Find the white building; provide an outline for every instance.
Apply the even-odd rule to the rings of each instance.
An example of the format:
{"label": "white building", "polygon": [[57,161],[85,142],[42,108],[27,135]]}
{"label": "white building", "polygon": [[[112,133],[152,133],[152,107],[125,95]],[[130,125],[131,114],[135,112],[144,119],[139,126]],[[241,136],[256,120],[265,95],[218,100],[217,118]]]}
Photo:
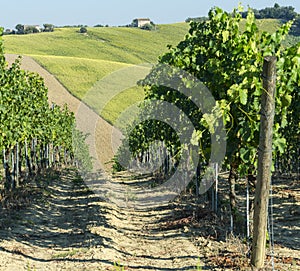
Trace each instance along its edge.
{"label": "white building", "polygon": [[138,19],[134,19],[133,22],[133,26],[136,27],[143,27],[143,26],[151,23],[150,19],[148,18],[136,18]]}

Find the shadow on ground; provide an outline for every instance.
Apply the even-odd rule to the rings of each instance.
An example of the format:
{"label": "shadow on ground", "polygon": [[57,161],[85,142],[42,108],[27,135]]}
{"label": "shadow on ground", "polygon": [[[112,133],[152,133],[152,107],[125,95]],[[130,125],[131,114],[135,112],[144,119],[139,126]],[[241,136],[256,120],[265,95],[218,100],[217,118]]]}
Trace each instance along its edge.
{"label": "shadow on ground", "polygon": [[[66,258],[76,251],[82,251],[87,248],[105,247],[104,243],[112,243],[112,240],[105,238],[98,234],[93,234],[90,229],[96,226],[103,225],[109,227],[103,214],[104,210],[100,208],[99,203],[101,199],[91,192],[86,186],[76,171],[72,169],[66,169],[61,173],[50,170],[35,178],[36,179],[25,187],[29,189],[33,192],[25,195],[30,198],[26,200],[20,198],[8,199],[2,199],[2,207],[0,211],[0,235],[1,243],[4,241],[13,241],[22,244],[35,247],[60,251],[69,250],[69,254],[58,253],[53,258],[45,257],[36,257],[26,253],[19,248],[13,247],[10,249],[0,245],[0,251],[21,255],[26,258],[41,262],[61,261],[84,262],[93,262],[97,261],[109,264],[114,263],[101,259],[94,259]],[[29,202],[28,206],[20,206],[10,203],[9,200]]]}
{"label": "shadow on ground", "polygon": [[[83,270],[87,267],[93,270],[102,270],[101,266],[111,267],[120,260],[130,270],[195,270],[195,266],[198,261],[198,252],[192,247],[190,251],[174,252],[173,241],[175,247],[182,242],[186,242],[184,246],[188,246],[186,235],[179,228],[175,231],[158,231],[158,225],[162,217],[170,217],[174,207],[170,205],[147,211],[134,211],[126,208],[122,209],[111,203],[104,201],[105,196],[93,193],[90,186],[85,183],[75,169],[65,169],[61,172],[49,170],[24,187],[27,193],[20,193],[11,198],[2,198],[2,207],[0,211],[0,252],[4,255],[10,255],[11,261],[17,261],[15,255],[22,257],[23,267],[27,261],[41,267],[36,270],[45,270],[61,264],[69,266],[73,270]],[[102,185],[100,180],[96,185]],[[137,185],[134,180],[131,185]],[[174,265],[179,266],[173,269]],[[27,203],[22,206],[23,202]]]}

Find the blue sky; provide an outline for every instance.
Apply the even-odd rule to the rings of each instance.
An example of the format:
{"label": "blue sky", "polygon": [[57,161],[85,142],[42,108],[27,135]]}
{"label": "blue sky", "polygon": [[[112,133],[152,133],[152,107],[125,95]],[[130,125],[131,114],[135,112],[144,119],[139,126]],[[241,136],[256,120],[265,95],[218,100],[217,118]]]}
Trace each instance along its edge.
{"label": "blue sky", "polygon": [[132,19],[139,17],[148,17],[156,23],[170,23],[183,21],[188,17],[206,16],[211,7],[216,6],[220,7],[230,12],[240,1],[245,7],[249,6],[259,9],[268,6],[273,6],[275,2],[282,6],[293,6],[299,14],[300,12],[300,0],[279,0],[275,1],[269,0],[246,0],[242,1],[220,0],[127,0],[86,0],[82,1],[70,0],[52,0],[48,1],[32,0],[27,0],[21,1],[17,0],[0,0],[1,7],[0,22],[0,26],[7,28],[14,28],[18,23],[27,24],[36,24],[51,23],[55,25],[72,25],[85,24],[91,26],[98,24],[107,24],[113,26],[123,25],[131,23]]}

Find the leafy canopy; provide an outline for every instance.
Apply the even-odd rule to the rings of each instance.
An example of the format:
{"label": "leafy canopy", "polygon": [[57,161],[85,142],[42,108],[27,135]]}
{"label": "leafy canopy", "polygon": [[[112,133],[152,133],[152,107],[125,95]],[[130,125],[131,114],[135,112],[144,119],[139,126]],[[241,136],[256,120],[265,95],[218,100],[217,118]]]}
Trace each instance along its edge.
{"label": "leafy canopy", "polygon": [[[241,175],[248,173],[256,167],[257,150],[259,138],[260,100],[263,89],[261,76],[264,56],[277,55],[277,87],[274,138],[273,146],[275,150],[283,152],[286,141],[283,128],[287,126],[288,107],[295,92],[299,91],[299,85],[300,57],[299,44],[287,49],[282,47],[281,43],[289,32],[292,22],[288,22],[280,27],[274,34],[259,31],[256,23],[254,14],[250,9],[247,14],[245,30],[241,30],[240,23],[242,17],[240,13],[241,8],[235,9],[232,13],[228,13],[217,7],[210,10],[207,21],[191,22],[189,31],[184,40],[175,47],[169,47],[169,51],[159,58],[159,63],[183,70],[200,80],[209,88],[221,113],[226,130],[226,137],[227,145],[225,165],[237,168]],[[203,160],[208,163],[209,156],[211,148],[209,123],[214,118],[214,114],[203,114],[200,109],[195,106],[188,97],[184,97],[180,91],[157,84],[159,77],[169,77],[173,75],[169,70],[161,71],[161,65],[156,65],[143,82],[145,86],[145,101],[156,99],[163,100],[176,105],[190,118],[195,128],[200,147],[199,152]],[[129,137],[135,152],[142,151],[149,145],[144,143],[161,137],[169,145],[178,145],[178,140],[170,130],[169,126],[157,121],[148,121],[136,126],[133,133]],[[193,84],[186,78],[180,83],[186,87]]]}

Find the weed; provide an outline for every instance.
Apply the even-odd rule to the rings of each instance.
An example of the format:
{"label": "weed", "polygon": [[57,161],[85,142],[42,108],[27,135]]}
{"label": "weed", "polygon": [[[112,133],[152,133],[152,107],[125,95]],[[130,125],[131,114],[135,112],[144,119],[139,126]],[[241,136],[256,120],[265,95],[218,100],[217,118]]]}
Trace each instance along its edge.
{"label": "weed", "polygon": [[200,258],[198,258],[198,262],[196,267],[196,271],[202,271],[202,267],[201,263]]}
{"label": "weed", "polygon": [[116,263],[115,261],[114,266],[114,271],[125,271],[125,266],[121,264],[119,263],[121,262]]}
{"label": "weed", "polygon": [[29,262],[27,262],[25,268],[26,271],[36,271],[36,269],[34,265],[33,266],[32,268]]}

